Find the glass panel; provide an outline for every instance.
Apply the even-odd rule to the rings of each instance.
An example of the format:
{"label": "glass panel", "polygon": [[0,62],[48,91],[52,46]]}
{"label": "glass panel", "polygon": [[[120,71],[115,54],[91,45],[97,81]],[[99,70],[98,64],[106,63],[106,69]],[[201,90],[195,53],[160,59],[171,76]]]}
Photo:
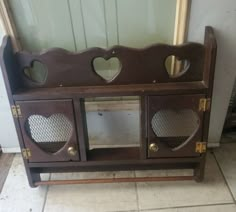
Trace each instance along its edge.
{"label": "glass panel", "polygon": [[73,129],[73,127],[71,123],[64,114],[54,114],[49,117],[45,117],[40,115],[31,115],[27,120],[25,127],[28,134],[33,141],[41,148],[45,151],[47,152],[54,153],[58,151],[65,145],[67,141],[69,141],[72,135]]}

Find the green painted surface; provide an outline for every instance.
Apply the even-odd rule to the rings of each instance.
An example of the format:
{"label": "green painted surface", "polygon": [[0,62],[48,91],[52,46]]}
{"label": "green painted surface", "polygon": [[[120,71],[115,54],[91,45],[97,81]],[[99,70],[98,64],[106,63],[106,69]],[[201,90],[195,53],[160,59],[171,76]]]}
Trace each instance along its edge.
{"label": "green painted surface", "polygon": [[169,43],[169,44],[173,42],[174,27],[175,13],[175,8],[176,2],[172,0],[149,0],[145,1],[141,0],[117,0],[118,20],[119,38],[120,44],[128,46],[137,47],[144,47],[151,44],[159,42],[165,43]]}
{"label": "green painted surface", "polygon": [[[72,51],[79,51],[91,47],[101,47],[106,48],[117,44],[132,47],[144,47],[159,42],[171,44],[173,40],[176,0],[94,0],[92,1],[84,0],[9,0],[9,2],[20,40],[24,49],[30,51],[40,51],[54,47],[60,47]],[[100,60],[100,73],[106,78],[111,77],[114,73],[114,67],[117,65],[111,61],[107,64],[110,66],[103,69],[104,65]],[[42,78],[38,72],[33,70],[30,75],[36,81],[40,81]]]}
{"label": "green painted surface", "polygon": [[16,26],[23,48],[30,51],[38,51],[54,47],[59,47],[74,51],[75,47],[71,23],[70,14],[68,7],[67,1],[63,0],[9,0],[10,6],[12,10],[13,16]]}
{"label": "green painted surface", "polygon": [[176,0],[92,0],[94,1],[83,0],[9,0],[9,2],[20,39],[24,49],[31,51],[38,51],[54,47],[61,47],[72,51],[76,51],[91,47],[97,46],[106,48],[107,47],[118,44],[135,47],[143,47],[157,42],[172,43],[173,39]]}

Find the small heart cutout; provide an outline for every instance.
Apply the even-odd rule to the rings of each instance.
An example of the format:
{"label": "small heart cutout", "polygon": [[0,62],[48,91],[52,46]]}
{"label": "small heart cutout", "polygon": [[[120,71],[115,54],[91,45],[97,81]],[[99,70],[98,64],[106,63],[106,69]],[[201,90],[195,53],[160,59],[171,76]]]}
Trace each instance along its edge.
{"label": "small heart cutout", "polygon": [[93,60],[93,67],[95,72],[103,79],[108,83],[114,80],[119,74],[121,70],[121,64],[118,58],[114,57],[111,57],[111,58],[107,60],[101,57],[98,57]]}
{"label": "small heart cutout", "polygon": [[181,148],[187,144],[191,139],[188,139],[195,135],[199,127],[199,119],[197,114],[193,111],[189,109],[185,109],[183,110],[161,110],[154,114],[154,115],[151,121],[151,126],[155,134],[160,140],[161,141],[165,142],[168,146],[172,148],[172,150],[176,150]]}
{"label": "small heart cutout", "polygon": [[41,84],[45,82],[47,77],[48,71],[45,65],[42,63],[38,61],[34,61],[32,62],[30,67],[25,67],[23,71],[24,71],[25,76],[29,79],[37,83],[39,83]]}
{"label": "small heart cutout", "polygon": [[28,135],[32,140],[35,143],[44,151],[50,153],[55,153],[61,149],[65,145],[67,141],[69,141],[72,135],[73,129],[73,127],[71,123],[64,114],[54,114],[47,118],[43,116],[39,115],[32,115],[27,119],[25,127]]}
{"label": "small heart cutout", "polygon": [[185,59],[181,60],[179,60],[177,56],[171,55],[167,57],[165,61],[165,67],[168,74],[170,78],[177,78],[181,76],[187,72],[190,66],[190,64],[189,60]]}

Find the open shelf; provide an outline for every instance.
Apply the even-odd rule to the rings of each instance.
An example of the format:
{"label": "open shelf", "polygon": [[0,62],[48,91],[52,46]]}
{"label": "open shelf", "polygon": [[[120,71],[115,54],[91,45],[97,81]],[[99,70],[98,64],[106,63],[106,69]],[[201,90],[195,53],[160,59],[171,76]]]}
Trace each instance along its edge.
{"label": "open shelf", "polygon": [[101,148],[89,150],[87,153],[88,155],[88,161],[103,161],[124,160],[138,160],[140,157],[140,148],[138,147],[128,147],[124,148]]}
{"label": "open shelf", "polygon": [[116,85],[94,86],[67,87],[45,88],[41,88],[27,89],[17,90],[13,95],[13,99],[16,100],[46,99],[53,98],[62,98],[83,97],[118,96],[153,95],[153,94],[158,95],[162,95],[166,94],[170,95],[173,94],[188,94],[203,93],[207,91],[206,85],[201,81],[194,82],[183,82],[165,83],[147,84],[125,85]]}

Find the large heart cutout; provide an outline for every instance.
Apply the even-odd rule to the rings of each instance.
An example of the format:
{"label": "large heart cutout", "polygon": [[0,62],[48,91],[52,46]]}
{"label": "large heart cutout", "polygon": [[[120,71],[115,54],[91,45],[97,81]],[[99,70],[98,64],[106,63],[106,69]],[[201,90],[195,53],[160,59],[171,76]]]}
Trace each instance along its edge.
{"label": "large heart cutout", "polygon": [[165,61],[165,67],[168,74],[170,78],[177,78],[181,76],[187,72],[189,70],[190,64],[189,60],[186,59],[180,60],[177,56],[171,55],[167,57]]}
{"label": "large heart cutout", "polygon": [[198,131],[200,122],[197,113],[189,109],[185,109],[181,110],[161,110],[154,114],[154,115],[151,121],[151,126],[153,130],[153,131],[158,138],[165,143],[174,151],[178,150],[186,145],[196,133]]}
{"label": "large heart cutout", "polygon": [[25,125],[27,133],[34,143],[36,143],[40,148],[46,152],[51,153],[55,153],[61,149],[70,139],[72,135],[73,129],[73,127],[71,123],[65,115],[61,114],[54,114],[47,118],[43,116],[39,115],[33,115],[29,116],[27,120]]}
{"label": "large heart cutout", "polygon": [[47,77],[48,73],[47,67],[42,63],[38,61],[36,61],[36,60],[32,62],[30,67],[25,67],[24,70],[23,70],[26,77],[34,82],[39,83],[41,84],[45,82]]}
{"label": "large heart cutout", "polygon": [[107,60],[101,57],[98,57],[93,60],[93,67],[95,72],[103,79],[108,83],[114,80],[119,74],[121,70],[121,64],[118,58],[114,57],[112,57]]}

